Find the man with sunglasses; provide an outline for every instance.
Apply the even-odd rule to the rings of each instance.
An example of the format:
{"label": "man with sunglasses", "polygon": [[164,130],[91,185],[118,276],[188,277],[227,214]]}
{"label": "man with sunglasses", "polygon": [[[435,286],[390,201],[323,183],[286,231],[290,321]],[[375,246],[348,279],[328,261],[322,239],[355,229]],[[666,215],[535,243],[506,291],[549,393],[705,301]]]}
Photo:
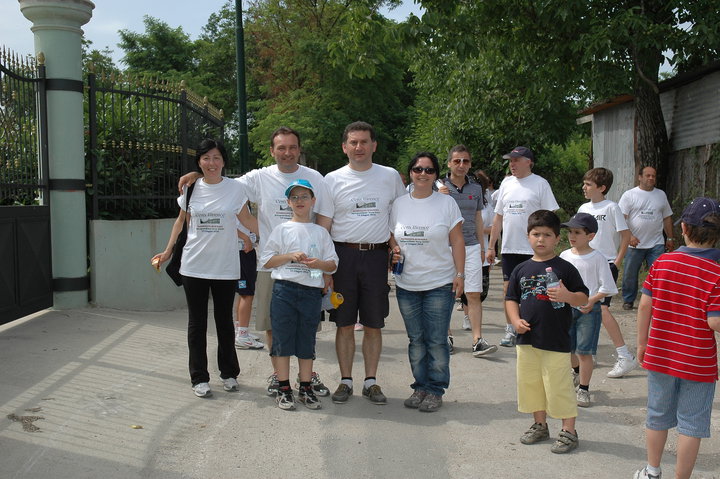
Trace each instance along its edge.
{"label": "man with sunglasses", "polygon": [[[504,179],[497,192],[497,200],[486,259],[489,264],[493,264],[496,254],[493,246],[503,230],[502,243],[502,268],[504,283],[504,295],[507,291],[508,282],[513,269],[522,262],[532,258],[533,251],[528,241],[527,230],[527,222],[530,215],[540,209],[556,211],[559,207],[549,184],[544,178],[531,172],[535,161],[534,153],[528,147],[518,146],[502,157],[508,160],[511,175]],[[500,342],[500,346],[511,347],[515,346],[517,334],[506,315],[506,333]]]}
{"label": "man with sunglasses", "polygon": [[[480,185],[470,181],[468,174],[471,167],[471,156],[469,150],[464,145],[458,144],[451,149],[448,156],[448,162],[449,172],[445,178],[441,179],[445,187],[438,188],[440,192],[448,194],[457,202],[464,220],[462,230],[465,243],[465,278],[464,295],[467,301],[467,314],[463,327],[472,330],[473,337],[472,348],[473,357],[481,357],[497,351],[497,346],[488,344],[482,336],[482,314],[481,295],[483,288],[482,266],[485,255],[483,240],[483,233],[484,225],[482,217],[482,211],[484,207],[484,194]],[[469,328],[464,324],[469,320]]]}
{"label": "man with sunglasses", "polygon": [[377,147],[375,131],[369,123],[355,122],[348,125],[343,133],[342,148],[348,159],[348,164],[326,175],[325,180],[334,206],[331,233],[339,259],[338,269],[333,276],[334,289],[344,295],[344,303],[330,313],[330,319],[336,323],[336,350],[342,380],[332,397],[334,403],[346,403],[353,394],[352,370],[355,351],[354,327],[358,318],[363,327],[362,351],[366,373],[361,394],[374,404],[385,404],[387,400],[375,380],[382,346],[381,332],[389,311],[387,274],[390,231],[389,224],[390,207],[395,199],[406,192],[398,172],[391,168],[373,163],[373,155]]}

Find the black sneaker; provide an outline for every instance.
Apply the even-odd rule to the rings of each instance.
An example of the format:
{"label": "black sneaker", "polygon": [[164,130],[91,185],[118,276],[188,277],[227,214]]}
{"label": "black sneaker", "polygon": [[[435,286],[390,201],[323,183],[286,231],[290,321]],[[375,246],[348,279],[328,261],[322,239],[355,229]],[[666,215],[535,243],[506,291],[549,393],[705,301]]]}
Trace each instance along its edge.
{"label": "black sneaker", "polygon": [[350,397],[353,393],[353,388],[341,382],[338,387],[332,396],[332,402],[337,403],[344,403],[348,401]]}
{"label": "black sneaker", "polygon": [[474,357],[479,357],[496,352],[498,348],[496,345],[489,345],[484,338],[479,338],[472,346],[472,353]]}
{"label": "black sneaker", "polygon": [[312,387],[307,388],[301,388],[298,397],[298,401],[304,404],[307,408],[312,409],[320,409],[322,406],[321,402],[316,396],[314,391]]}
{"label": "black sneaker", "polygon": [[450,355],[453,355],[455,351],[454,348],[454,339],[452,335],[448,335],[447,337],[447,341]]}
{"label": "black sneaker", "polygon": [[268,385],[267,388],[267,395],[272,397],[276,396],[279,388],[279,384],[278,377],[276,372],[275,372],[269,376],[267,380]]}
{"label": "black sneaker", "polygon": [[[329,389],[324,385],[319,376],[317,372],[313,371],[311,377],[310,383],[312,388],[317,396],[325,397],[330,395]],[[300,388],[300,380],[298,375],[295,385],[295,388],[299,390]]]}

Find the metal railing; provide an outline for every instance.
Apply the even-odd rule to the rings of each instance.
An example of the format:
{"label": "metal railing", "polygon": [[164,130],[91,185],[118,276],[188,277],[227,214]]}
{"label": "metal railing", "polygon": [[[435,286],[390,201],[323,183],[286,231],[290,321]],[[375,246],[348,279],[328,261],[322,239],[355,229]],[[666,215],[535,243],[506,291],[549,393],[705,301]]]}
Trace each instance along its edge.
{"label": "metal railing", "polygon": [[224,138],[224,122],[221,111],[185,88],[184,84],[173,84],[152,78],[120,74],[100,75],[90,72],[88,76],[88,160],[87,165],[89,217],[95,219],[139,219],[172,217],[177,214],[177,181],[179,176],[194,168],[194,149],[204,137]]}
{"label": "metal railing", "polygon": [[33,57],[21,57],[3,48],[0,52],[0,205],[7,206],[47,205],[49,201],[48,188],[47,109],[45,90],[45,69],[41,57],[37,63]]}

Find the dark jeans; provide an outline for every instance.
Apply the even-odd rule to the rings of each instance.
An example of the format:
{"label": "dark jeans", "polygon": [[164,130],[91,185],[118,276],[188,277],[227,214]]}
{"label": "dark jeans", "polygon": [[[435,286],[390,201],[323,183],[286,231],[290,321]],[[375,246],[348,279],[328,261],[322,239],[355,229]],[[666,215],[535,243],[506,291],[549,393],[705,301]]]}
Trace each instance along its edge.
{"label": "dark jeans", "polygon": [[207,351],[207,327],[209,294],[212,293],[214,308],[214,316],[218,341],[217,360],[221,378],[236,378],[240,371],[234,343],[233,305],[237,280],[218,280],[189,277],[183,276],[183,283],[188,309],[188,332],[189,366],[191,381],[193,385],[203,382],[209,382]]}

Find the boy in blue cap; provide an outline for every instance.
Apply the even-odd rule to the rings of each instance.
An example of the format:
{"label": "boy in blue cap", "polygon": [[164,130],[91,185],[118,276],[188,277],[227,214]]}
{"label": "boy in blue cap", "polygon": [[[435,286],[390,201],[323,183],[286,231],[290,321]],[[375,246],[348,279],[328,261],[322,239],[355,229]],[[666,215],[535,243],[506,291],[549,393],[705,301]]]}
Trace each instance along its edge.
{"label": "boy in blue cap", "polygon": [[309,181],[298,178],[287,187],[285,194],[293,215],[291,220],[275,227],[269,237],[258,263],[273,270],[271,276],[275,280],[270,311],[273,335],[270,355],[277,357],[276,361],[279,389],[276,398],[279,408],[287,410],[295,410],[295,402],[289,379],[290,355],[298,357],[300,386],[298,400],[311,409],[321,409],[321,402],[315,395],[310,383],[315,352],[315,339],[321,311],[322,291],[324,287],[323,273],[331,274],[337,270],[338,259],[331,237],[326,229],[311,222],[311,216],[315,200],[313,188]]}

